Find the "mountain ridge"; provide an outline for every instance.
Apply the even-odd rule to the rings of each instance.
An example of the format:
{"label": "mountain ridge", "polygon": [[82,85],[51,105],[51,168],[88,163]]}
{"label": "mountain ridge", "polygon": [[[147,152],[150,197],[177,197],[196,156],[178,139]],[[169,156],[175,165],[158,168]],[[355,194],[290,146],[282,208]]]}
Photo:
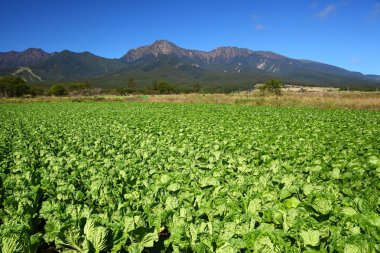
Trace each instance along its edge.
{"label": "mountain ridge", "polygon": [[268,54],[275,55],[279,57],[287,58],[287,57],[268,51],[255,51],[245,48],[241,48],[233,46],[224,46],[218,47],[209,51],[195,50],[191,49],[187,49],[180,47],[173,43],[166,40],[158,40],[153,43],[149,45],[144,46],[129,50],[126,54],[119,59],[124,62],[132,62],[144,57],[144,56],[149,55],[157,56],[161,54],[167,55],[170,54],[182,57],[187,57],[195,59],[200,59],[205,62],[209,62],[219,57],[225,59],[237,57],[247,56],[255,52],[261,54]]}
{"label": "mountain ridge", "polygon": [[39,48],[29,48],[23,51],[18,51],[0,52],[0,69],[9,68],[20,67],[37,63],[42,61],[46,59],[55,54],[55,52],[51,53],[46,52],[43,50]]}
{"label": "mountain ridge", "polygon": [[[342,86],[380,86],[380,75],[364,75],[359,72],[350,71],[336,66],[309,60],[295,59],[269,51],[256,51],[249,49],[230,46],[219,47],[209,51],[186,49],[166,40],[158,40],[151,44],[128,50],[120,59],[110,59],[95,55],[88,51],[77,53],[67,50],[50,53],[46,52],[41,49],[32,48],[19,52],[13,51],[0,53],[0,74],[8,74],[18,75],[30,82],[57,82],[86,80],[99,86],[123,86],[129,78],[135,79],[137,83],[146,84],[158,79],[166,79],[175,84],[192,84],[197,83],[215,85],[219,84],[246,87],[253,82],[261,82],[270,78],[279,79],[287,83],[294,83],[303,85]],[[29,67],[25,70],[21,71],[21,67]],[[36,75],[40,79],[34,79]]]}

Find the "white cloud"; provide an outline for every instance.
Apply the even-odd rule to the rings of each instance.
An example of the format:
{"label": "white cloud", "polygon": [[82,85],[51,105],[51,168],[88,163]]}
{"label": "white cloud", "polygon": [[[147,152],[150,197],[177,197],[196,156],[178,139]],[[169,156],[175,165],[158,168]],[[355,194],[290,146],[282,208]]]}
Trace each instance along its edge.
{"label": "white cloud", "polygon": [[256,24],[255,27],[256,30],[264,30],[265,28],[266,27],[262,24]]}
{"label": "white cloud", "polygon": [[329,5],[328,5],[322,10],[314,14],[315,17],[323,19],[326,18],[335,12],[337,8],[337,5],[335,4],[331,4]]}
{"label": "white cloud", "polygon": [[354,64],[359,64],[361,62],[358,58],[354,57],[351,59],[351,63]]}
{"label": "white cloud", "polygon": [[259,16],[255,14],[252,15],[252,20],[256,21],[257,20],[259,19]]}
{"label": "white cloud", "polygon": [[251,17],[255,24],[255,29],[258,30],[265,30],[266,28],[262,23],[258,23],[260,18],[257,14],[253,14]]}

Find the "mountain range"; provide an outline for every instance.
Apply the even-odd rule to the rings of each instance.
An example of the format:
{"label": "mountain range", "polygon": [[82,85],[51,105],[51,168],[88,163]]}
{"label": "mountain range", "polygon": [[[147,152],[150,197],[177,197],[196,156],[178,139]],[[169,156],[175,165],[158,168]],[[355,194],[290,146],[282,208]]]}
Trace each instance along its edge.
{"label": "mountain range", "polygon": [[346,87],[380,87],[380,75],[364,75],[358,72],[353,72],[335,66],[308,60],[295,59],[267,51],[254,51],[249,49],[234,47],[220,47],[210,51],[204,51],[184,49],[167,40],[160,40],[149,45],[130,50],[119,59],[109,59],[97,56],[89,52],[77,53],[66,50],[59,52],[49,53],[39,49],[31,48],[21,52],[12,51],[0,53],[0,75],[10,75],[19,76],[31,83],[48,84],[60,82],[85,81],[97,87],[123,87],[132,77],[136,84],[144,86],[151,85],[155,80],[166,81],[179,86],[187,86],[196,84],[207,87],[221,87],[232,90],[250,88],[254,83],[263,82],[269,79],[279,79],[284,83],[303,85]]}

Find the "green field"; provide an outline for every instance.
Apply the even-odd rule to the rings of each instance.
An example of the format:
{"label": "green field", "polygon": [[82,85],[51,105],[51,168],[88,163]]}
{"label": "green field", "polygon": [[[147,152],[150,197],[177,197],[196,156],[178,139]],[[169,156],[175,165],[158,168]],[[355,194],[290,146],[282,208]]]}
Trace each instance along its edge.
{"label": "green field", "polygon": [[297,108],[256,107],[237,105],[113,102],[62,102],[58,103],[0,104],[0,224],[1,252],[86,252],[90,253],[109,252],[341,252],[347,253],[380,252],[380,111],[329,110]]}

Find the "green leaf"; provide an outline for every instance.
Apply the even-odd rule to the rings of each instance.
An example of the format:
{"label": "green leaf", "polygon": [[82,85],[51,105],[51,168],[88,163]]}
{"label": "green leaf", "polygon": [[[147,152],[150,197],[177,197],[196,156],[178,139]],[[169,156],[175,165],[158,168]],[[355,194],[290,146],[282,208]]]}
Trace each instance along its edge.
{"label": "green leaf", "polygon": [[173,210],[171,209],[176,209],[178,206],[178,201],[176,197],[174,197],[170,196],[166,199],[165,204],[166,209]]}
{"label": "green leaf", "polygon": [[143,238],[140,243],[143,247],[153,247],[155,242],[158,241],[158,234],[154,232],[152,233],[147,233]]}
{"label": "green leaf", "polygon": [[75,228],[65,227],[56,240],[56,244],[60,245],[66,249],[74,250],[78,252],[84,252],[84,249],[82,245],[83,239],[79,228]]}
{"label": "green leaf", "polygon": [[312,246],[316,246],[319,244],[320,238],[320,232],[316,230],[306,230],[308,231],[302,230],[300,233],[300,235],[302,238],[305,246],[309,245]]}
{"label": "green leaf", "polygon": [[261,203],[260,199],[256,198],[256,199],[251,200],[248,205],[247,210],[248,213],[251,214],[255,214],[259,211],[261,207]]}
{"label": "green leaf", "polygon": [[332,177],[335,179],[339,179],[340,177],[340,169],[338,168],[334,168],[332,172]]}
{"label": "green leaf", "polygon": [[29,253],[36,253],[38,248],[39,247],[41,242],[42,242],[42,235],[40,234],[35,234],[31,236],[29,240]]}
{"label": "green leaf", "polygon": [[171,184],[167,187],[167,190],[171,192],[175,192],[179,190],[181,188],[180,185],[181,184],[175,183]]}
{"label": "green leaf", "polygon": [[342,213],[347,216],[352,216],[358,213],[355,211],[356,210],[350,207],[344,207],[346,208],[342,208]]}
{"label": "green leaf", "polygon": [[197,239],[197,230],[195,226],[196,225],[190,224],[189,228],[190,232],[191,243],[194,244],[196,243]]}
{"label": "green leaf", "polygon": [[154,244],[157,240],[158,242],[158,232],[153,229],[148,229],[143,227],[139,227],[131,232],[131,236],[132,242],[138,244],[143,247],[153,247]]}
{"label": "green leaf", "polygon": [[61,231],[63,223],[62,225],[59,220],[47,220],[45,227],[45,233],[43,236],[46,242],[54,242],[58,236]]}
{"label": "green leaf", "polygon": [[325,215],[332,211],[332,206],[331,201],[323,197],[316,197],[312,203],[312,207],[318,212],[321,214]]}
{"label": "green leaf", "polygon": [[257,253],[270,253],[279,252],[275,250],[275,247],[270,238],[271,237],[265,236],[259,236],[255,241],[254,248],[254,252]]}
{"label": "green leaf", "polygon": [[292,198],[286,199],[284,202],[285,206],[287,206],[287,208],[295,208],[301,203],[297,198],[293,197]]}
{"label": "green leaf", "polygon": [[3,237],[2,240],[2,252],[5,253],[22,253],[26,251],[26,246],[20,238],[19,236],[15,235],[8,237]]}
{"label": "green leaf", "polygon": [[86,223],[85,227],[84,228],[84,233],[86,237],[86,238],[91,244],[94,248],[96,253],[106,250],[108,247],[108,241],[109,231],[106,227],[96,226],[94,221],[93,220],[89,218]]}
{"label": "green leaf", "polygon": [[128,248],[128,252],[131,253],[141,253],[143,251],[144,247],[140,244],[136,243],[132,243]]}
{"label": "green leaf", "polygon": [[380,216],[376,214],[372,213],[367,215],[369,223],[372,225],[377,227],[380,228]]}
{"label": "green leaf", "polygon": [[362,253],[367,252],[362,250],[362,249],[363,248],[358,245],[352,244],[346,244],[345,248],[344,249],[344,253]]}
{"label": "green leaf", "polygon": [[135,229],[135,227],[134,218],[132,217],[125,217],[124,220],[124,232],[127,233]]}
{"label": "green leaf", "polygon": [[237,250],[233,248],[229,243],[225,243],[224,245],[218,248],[217,247],[216,253],[235,253],[236,251]]}

